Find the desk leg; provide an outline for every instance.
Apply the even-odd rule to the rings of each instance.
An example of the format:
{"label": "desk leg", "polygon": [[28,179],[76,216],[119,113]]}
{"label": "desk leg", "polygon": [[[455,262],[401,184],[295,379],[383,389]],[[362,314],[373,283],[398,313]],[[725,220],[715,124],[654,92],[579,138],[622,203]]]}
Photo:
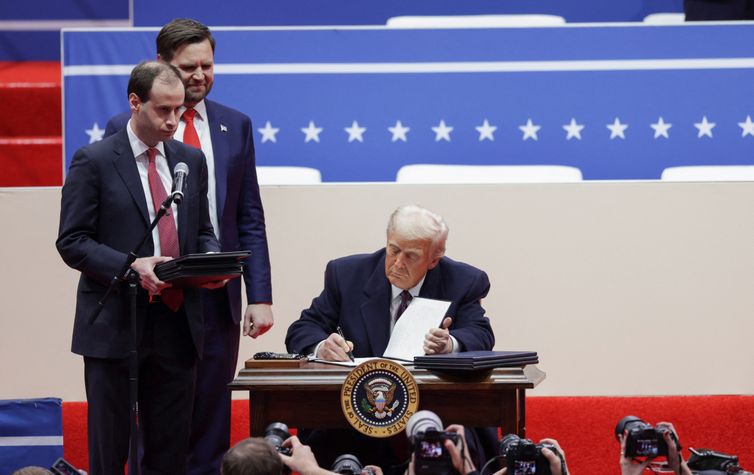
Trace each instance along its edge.
{"label": "desk leg", "polygon": [[503,437],[507,434],[515,433],[524,438],[526,433],[525,416],[525,390],[519,389],[505,393],[502,398],[501,405],[502,408],[500,426]]}
{"label": "desk leg", "polygon": [[267,405],[267,398],[264,392],[249,391],[249,407],[250,429],[250,437],[259,437],[263,436],[266,423]]}
{"label": "desk leg", "polygon": [[517,390],[518,395],[517,399],[518,405],[518,433],[519,437],[524,438],[526,437],[526,413],[525,388]]}

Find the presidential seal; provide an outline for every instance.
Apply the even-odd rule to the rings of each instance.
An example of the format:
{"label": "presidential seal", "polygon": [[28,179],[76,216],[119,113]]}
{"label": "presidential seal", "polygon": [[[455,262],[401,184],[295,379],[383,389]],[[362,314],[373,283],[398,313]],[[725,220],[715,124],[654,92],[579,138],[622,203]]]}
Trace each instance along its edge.
{"label": "presidential seal", "polygon": [[418,409],[419,396],[418,387],[411,373],[399,363],[385,359],[375,359],[363,363],[351,371],[346,378],[341,389],[341,404],[344,415],[353,428],[366,435],[377,438],[390,437],[404,430],[408,420]]}

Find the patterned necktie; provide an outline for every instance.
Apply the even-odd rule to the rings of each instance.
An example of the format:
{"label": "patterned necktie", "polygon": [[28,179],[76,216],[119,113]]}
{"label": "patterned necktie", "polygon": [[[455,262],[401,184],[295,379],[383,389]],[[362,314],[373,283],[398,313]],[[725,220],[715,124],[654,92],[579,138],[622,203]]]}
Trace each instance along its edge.
{"label": "patterned necktie", "polygon": [[201,144],[194,123],[194,118],[196,114],[196,110],[192,108],[188,108],[182,113],[182,118],[185,122],[186,125],[184,131],[183,139],[183,143],[201,149]]}
{"label": "patterned necktie", "polygon": [[413,297],[408,290],[403,290],[400,295],[401,300],[400,304],[396,313],[396,322],[404,312],[410,303]]}
{"label": "patterned necktie", "polygon": [[[166,214],[157,224],[158,231],[162,256],[178,257],[180,253],[177,233],[175,221],[172,216]],[[158,149],[150,148],[146,151],[148,159],[148,180],[155,213],[158,213],[162,204],[167,197],[167,192],[158,174],[155,161]],[[166,288],[161,293],[162,301],[174,312],[179,309],[183,300],[183,290],[172,288]]]}

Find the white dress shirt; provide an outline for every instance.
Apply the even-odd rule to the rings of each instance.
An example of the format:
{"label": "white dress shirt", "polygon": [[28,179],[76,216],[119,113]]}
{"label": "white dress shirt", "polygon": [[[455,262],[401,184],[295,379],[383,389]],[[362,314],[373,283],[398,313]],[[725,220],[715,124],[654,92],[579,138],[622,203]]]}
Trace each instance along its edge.
{"label": "white dress shirt", "polygon": [[[390,309],[391,321],[390,326],[391,334],[394,327],[396,320],[396,315],[401,302],[401,294],[403,290],[391,284],[392,299],[391,300]],[[426,273],[425,275],[417,284],[417,285],[408,290],[412,297],[417,297],[419,294],[422,286],[426,277]]]}
{"label": "white dress shirt", "polygon": [[[218,220],[217,207],[215,169],[214,158],[210,128],[207,116],[206,102],[202,100],[194,106],[196,113],[194,117],[194,126],[200,141],[202,151],[206,159],[208,175],[208,200],[210,219],[216,236],[219,241],[220,237],[220,229]],[[173,138],[176,140],[183,142],[186,125],[185,121],[180,120]],[[182,115],[186,108],[182,106],[179,111],[179,115]]]}
{"label": "white dress shirt", "polygon": [[[150,221],[154,220],[156,213],[153,203],[148,177],[148,157],[146,152],[150,147],[143,142],[137,137],[132,128],[130,118],[127,124],[127,133],[132,151],[135,158],[147,205],[148,214]],[[158,152],[155,158],[156,168],[161,181],[165,189],[165,193],[169,194],[172,188],[172,175],[165,154],[164,146],[163,142],[160,142],[154,147]],[[158,228],[156,225],[152,232],[152,238],[154,245],[154,256],[161,256],[161,249]],[[178,230],[177,211],[177,205],[173,202],[170,213],[175,222],[176,228]],[[161,219],[169,219],[167,215]]]}

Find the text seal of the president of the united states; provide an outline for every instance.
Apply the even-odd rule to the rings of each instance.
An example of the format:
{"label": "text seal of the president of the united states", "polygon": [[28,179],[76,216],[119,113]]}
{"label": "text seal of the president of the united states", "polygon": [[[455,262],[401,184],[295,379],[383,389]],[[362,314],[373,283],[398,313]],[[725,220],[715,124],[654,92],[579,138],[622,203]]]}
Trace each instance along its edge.
{"label": "text seal of the president of the united states", "polygon": [[379,438],[394,436],[404,430],[408,419],[418,410],[419,396],[418,386],[410,371],[395,361],[384,359],[372,359],[359,365],[348,374],[341,388],[341,404],[344,415],[353,428],[368,436]]}

